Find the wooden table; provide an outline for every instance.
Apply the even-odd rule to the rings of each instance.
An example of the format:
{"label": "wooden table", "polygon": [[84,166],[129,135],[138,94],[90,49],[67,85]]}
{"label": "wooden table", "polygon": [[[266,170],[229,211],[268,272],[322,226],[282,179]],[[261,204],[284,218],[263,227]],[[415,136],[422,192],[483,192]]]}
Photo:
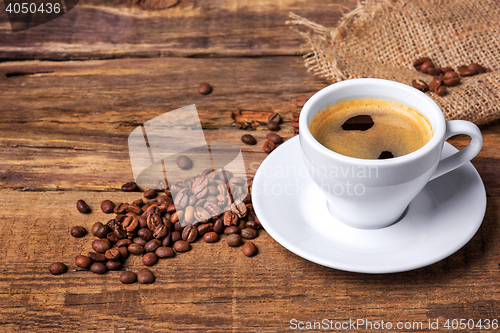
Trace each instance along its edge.
{"label": "wooden table", "polygon": [[[334,26],[342,12],[355,7],[356,1],[341,1],[341,8],[332,1],[275,1],[183,0],[168,9],[154,9],[176,3],[168,0],[153,1],[81,0],[77,7],[61,18],[24,32],[12,34],[5,14],[1,14],[0,55],[0,145],[1,149],[0,170],[0,332],[224,332],[280,332],[290,330],[292,318],[304,322],[327,319],[339,322],[362,319],[374,322],[422,322],[425,328],[429,320],[443,323],[448,319],[500,319],[499,263],[500,259],[500,181],[495,171],[500,163],[500,122],[482,126],[485,147],[472,162],[482,177],[488,196],[486,215],[480,229],[468,244],[450,257],[428,267],[396,274],[366,275],[335,270],[312,263],[289,252],[263,231],[255,242],[261,252],[254,258],[243,257],[240,248],[230,248],[223,242],[208,244],[198,240],[190,252],[162,262],[153,267],[158,282],[150,285],[122,285],[116,271],[102,276],[75,269],[74,256],[90,251],[90,236],[80,239],[70,237],[69,230],[72,225],[90,225],[109,218],[97,209],[104,198],[123,201],[141,197],[140,193],[123,193],[118,190],[122,183],[133,180],[127,148],[127,135],[144,121],[179,107],[196,103],[208,141],[218,139],[239,144],[243,152],[248,173],[252,175],[265,156],[260,145],[268,131],[261,126],[254,134],[259,141],[257,146],[244,146],[239,139],[245,132],[233,123],[232,114],[239,111],[279,112],[285,119],[280,135],[292,137],[291,114],[299,109],[292,103],[296,96],[308,97],[329,83],[308,73],[304,67],[300,47],[302,40],[284,24],[290,11],[327,26]],[[54,260],[68,263],[68,273],[58,276],[50,275],[47,268]],[[95,209],[91,215],[79,214],[74,203],[82,197]],[[212,94],[204,96],[197,94],[198,83],[208,81],[215,88]],[[127,261],[128,269],[136,270],[142,267],[137,256]],[[460,148],[467,144],[467,138],[456,138],[451,143]]]}

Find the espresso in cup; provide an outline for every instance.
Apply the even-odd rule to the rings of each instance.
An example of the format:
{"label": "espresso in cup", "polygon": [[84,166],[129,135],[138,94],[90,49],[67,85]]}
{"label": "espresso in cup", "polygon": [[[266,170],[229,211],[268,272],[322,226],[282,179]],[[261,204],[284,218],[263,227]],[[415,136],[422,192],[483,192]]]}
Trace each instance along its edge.
{"label": "espresso in cup", "polygon": [[402,156],[420,149],[433,137],[432,128],[428,120],[416,110],[409,106],[397,102],[370,98],[358,98],[353,100],[347,100],[331,105],[317,113],[310,124],[310,131],[315,139],[325,147],[337,153],[351,157],[365,159],[383,159]]}

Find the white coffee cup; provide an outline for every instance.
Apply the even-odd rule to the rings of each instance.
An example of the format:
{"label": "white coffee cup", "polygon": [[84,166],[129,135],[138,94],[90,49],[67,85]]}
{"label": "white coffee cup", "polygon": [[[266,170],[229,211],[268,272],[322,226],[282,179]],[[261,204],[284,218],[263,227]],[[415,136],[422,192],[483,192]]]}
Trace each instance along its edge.
{"label": "white coffee cup", "polygon": [[[302,109],[299,121],[300,129],[300,143],[303,157],[308,171],[314,182],[322,189],[331,213],[340,221],[354,227],[366,229],[375,229],[385,227],[394,223],[402,216],[410,203],[429,181],[455,169],[468,162],[478,154],[482,146],[482,136],[478,127],[471,122],[460,120],[445,121],[443,114],[438,105],[427,95],[405,84],[381,79],[352,79],[330,85],[316,93],[308,100]],[[320,144],[310,132],[311,121],[318,112],[339,101],[354,98],[374,98],[401,103],[414,108],[428,120],[432,128],[433,135],[429,142],[419,149],[409,154],[391,159],[377,160],[353,158],[335,152]],[[465,134],[471,137],[471,141],[467,147],[447,158],[441,159],[442,149],[446,139],[459,134]]]}

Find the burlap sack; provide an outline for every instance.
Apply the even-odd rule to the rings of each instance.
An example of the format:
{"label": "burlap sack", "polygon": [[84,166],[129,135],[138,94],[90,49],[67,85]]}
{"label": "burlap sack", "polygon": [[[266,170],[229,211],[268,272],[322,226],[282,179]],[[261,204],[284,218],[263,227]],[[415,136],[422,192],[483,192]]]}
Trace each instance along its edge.
{"label": "burlap sack", "polygon": [[336,28],[327,28],[291,13],[292,21],[286,22],[308,40],[305,46],[305,64],[308,70],[332,82],[355,78],[367,77],[388,79],[411,85],[412,80],[418,78],[428,83],[432,80],[432,76],[417,72],[412,65],[413,61],[420,57],[429,56],[437,67],[449,66],[455,69],[459,66],[474,62],[490,68],[493,72],[462,78],[460,85],[448,88],[448,93],[444,96],[440,97],[431,92],[427,93],[442,109],[447,119],[463,119],[482,124],[500,118],[500,0],[411,0],[407,1],[375,0],[368,0],[359,3],[356,9],[343,16]]}

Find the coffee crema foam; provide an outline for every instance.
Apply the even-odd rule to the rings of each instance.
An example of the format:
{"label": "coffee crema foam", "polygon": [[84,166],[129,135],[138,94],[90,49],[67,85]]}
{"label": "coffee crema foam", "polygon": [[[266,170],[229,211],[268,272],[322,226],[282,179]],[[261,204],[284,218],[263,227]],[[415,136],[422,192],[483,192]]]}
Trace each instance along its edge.
{"label": "coffee crema foam", "polygon": [[[417,150],[425,145],[432,137],[432,128],[427,119],[416,110],[406,105],[396,102],[373,99],[357,99],[329,106],[315,115],[310,125],[310,130],[313,136],[325,147],[340,154],[351,157],[365,159],[378,159],[383,152],[390,152],[395,157],[403,156]],[[348,119],[366,114],[373,119],[373,126],[365,130],[345,130],[341,127]]]}

